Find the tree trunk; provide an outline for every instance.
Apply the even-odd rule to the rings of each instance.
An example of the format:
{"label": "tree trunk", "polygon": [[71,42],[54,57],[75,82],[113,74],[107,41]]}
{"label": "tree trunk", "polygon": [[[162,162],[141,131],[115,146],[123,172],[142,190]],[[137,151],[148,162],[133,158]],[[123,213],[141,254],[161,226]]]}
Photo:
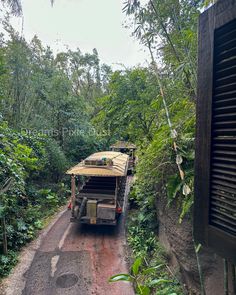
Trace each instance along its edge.
{"label": "tree trunk", "polygon": [[4,216],[1,220],[2,224],[3,240],[3,254],[6,255],[8,254],[7,241],[6,225],[5,221],[5,217]]}

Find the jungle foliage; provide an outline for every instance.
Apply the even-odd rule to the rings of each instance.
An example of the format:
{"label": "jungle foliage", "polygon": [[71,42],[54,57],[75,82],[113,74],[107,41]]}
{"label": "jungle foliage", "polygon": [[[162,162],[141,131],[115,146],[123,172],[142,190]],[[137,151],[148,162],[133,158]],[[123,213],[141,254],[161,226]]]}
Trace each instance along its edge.
{"label": "jungle foliage", "polygon": [[[135,182],[130,195],[131,206],[138,209],[128,226],[128,241],[133,250],[134,258],[141,257],[140,274],[126,274],[122,277],[114,277],[110,280],[127,280],[135,283],[137,294],[184,294],[172,274],[163,266],[154,276],[147,274],[143,276],[146,267],[153,267],[162,263],[166,264],[166,257],[162,257],[156,237],[158,226],[156,203],[158,198],[164,199],[166,206],[172,206],[173,200],[179,215],[179,223],[185,218],[191,219],[191,209],[193,202],[193,177],[195,118],[196,90],[197,76],[197,31],[198,17],[205,4],[200,0],[186,0],[182,1],[174,0],[150,0],[145,4],[136,0],[130,0],[125,2],[124,11],[127,15],[127,26],[134,28],[133,37],[139,40],[146,48],[150,55],[150,67],[130,69],[113,73],[108,88],[108,94],[98,100],[100,108],[95,122],[104,128],[109,128],[114,140],[122,138],[136,143],[138,147],[138,163],[136,167]],[[156,278],[166,280],[163,284],[152,286],[151,281]]]}
{"label": "jungle foliage", "polygon": [[128,274],[117,274],[110,278],[110,282],[123,281],[127,281],[132,282],[137,294],[142,295],[156,294],[161,295],[181,295],[185,293],[179,279],[179,275],[177,270],[174,272],[169,268],[168,263],[169,258],[167,253],[158,240],[155,231],[155,225],[149,223],[151,217],[145,213],[140,213],[136,210],[132,210],[129,215],[127,230],[128,231],[127,236],[128,243],[131,248],[133,253],[134,261]]}
{"label": "jungle foliage", "polygon": [[[8,255],[3,255],[3,246],[2,225],[0,225],[0,277],[6,275],[17,260],[16,252],[26,243],[35,237],[38,230],[42,228],[45,218],[51,216],[66,200],[70,193],[66,184],[69,179],[65,178],[65,171],[71,165],[78,162],[89,154],[103,147],[105,142],[103,133],[93,128],[91,121],[97,111],[95,104],[97,98],[103,96],[107,93],[107,84],[111,70],[109,66],[100,64],[98,53],[95,48],[92,53],[83,53],[78,49],[74,51],[61,52],[55,56],[49,47],[44,47],[36,35],[29,43],[14,30],[7,19],[4,22],[5,33],[0,35],[0,180],[0,219],[5,218],[8,249]],[[3,189],[4,184],[10,180],[10,185],[7,191]]]}
{"label": "jungle foliage", "polygon": [[[138,147],[138,164],[136,170],[136,177],[135,186],[132,193],[132,197],[141,208],[143,213],[155,212],[155,201],[158,196],[164,196],[169,206],[174,199],[178,199],[180,214],[180,222],[189,211],[193,202],[193,170],[195,119],[197,52],[197,24],[200,11],[203,7],[205,1],[195,0],[180,1],[176,0],[156,1],[151,0],[143,6],[141,1],[132,0],[125,3],[124,10],[129,21],[128,25],[134,28],[133,37],[138,39],[147,49],[150,54],[151,65],[146,68],[136,68],[113,73],[108,86],[108,95],[98,99],[100,109],[95,120],[101,128],[109,128],[111,135],[117,139],[121,138],[135,142]],[[180,174],[176,161],[181,164],[182,174]]]}

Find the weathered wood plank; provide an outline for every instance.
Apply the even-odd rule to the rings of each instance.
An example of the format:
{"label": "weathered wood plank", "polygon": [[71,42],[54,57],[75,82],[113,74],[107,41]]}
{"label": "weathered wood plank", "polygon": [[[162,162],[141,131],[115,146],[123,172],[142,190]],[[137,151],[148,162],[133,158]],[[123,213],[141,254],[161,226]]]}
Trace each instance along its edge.
{"label": "weathered wood plank", "polygon": [[202,14],[199,20],[199,32],[198,65],[198,78],[197,101],[197,117],[196,140],[195,174],[195,199],[194,222],[194,230],[196,240],[204,241],[206,245],[208,236],[207,229],[204,225],[208,224],[209,196],[210,186],[209,188],[210,178],[210,170],[209,172],[211,153],[211,129],[212,105],[213,57],[213,48],[214,36],[213,32],[214,20],[211,9]]}
{"label": "weathered wood plank", "polygon": [[[234,81],[231,76],[235,77],[236,71],[235,64],[231,61],[236,58],[236,53],[234,49],[222,53],[222,45],[220,40],[224,40],[224,46],[232,46],[231,37],[236,30],[235,24],[236,14],[236,0],[219,0],[216,4],[200,16],[199,27],[198,75],[197,121],[196,134],[195,182],[194,234],[194,236],[197,241],[211,248],[217,253],[235,263],[236,263],[236,237],[233,231],[229,230],[228,220],[218,221],[217,214],[214,214],[214,223],[212,218],[211,201],[211,193],[218,193],[218,188],[215,187],[211,173],[215,171],[215,167],[223,167],[223,169],[229,169],[230,175],[235,167],[234,161],[234,151],[231,146],[235,141],[235,130],[228,125],[231,114],[228,109],[231,111],[235,108],[233,99],[234,97],[235,83],[232,87],[227,81]],[[227,148],[230,152],[222,151],[225,156],[225,162],[231,160],[232,166],[221,162],[223,160],[212,156],[220,152],[216,150],[216,142],[220,144],[219,139],[224,144],[228,145]],[[236,183],[232,183],[232,179],[227,177],[224,174],[219,176],[225,181],[216,181],[224,185],[223,190],[228,191],[233,194],[235,201],[235,189]],[[228,108],[224,103],[222,108],[217,107],[213,100],[220,101],[218,100],[231,99]],[[219,70],[224,72],[223,79],[219,82]],[[225,60],[218,65],[219,54]],[[217,126],[222,123],[223,118],[224,125],[221,129],[217,129]],[[219,84],[222,89],[223,93],[219,94]],[[232,217],[230,211],[227,218]],[[220,117],[221,123],[216,124]],[[225,74],[230,76],[225,80]],[[214,45],[215,39],[218,40]],[[229,88],[231,92],[227,92]],[[230,60],[224,58],[230,58]]]}

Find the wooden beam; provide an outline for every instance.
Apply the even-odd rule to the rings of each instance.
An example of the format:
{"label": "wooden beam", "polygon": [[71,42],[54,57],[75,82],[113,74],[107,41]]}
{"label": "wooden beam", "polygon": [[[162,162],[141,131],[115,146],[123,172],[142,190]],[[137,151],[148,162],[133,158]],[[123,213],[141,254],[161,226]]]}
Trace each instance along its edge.
{"label": "wooden beam", "polygon": [[115,195],[103,194],[83,193],[79,193],[77,197],[81,199],[85,197],[87,197],[87,199],[93,199],[106,200],[106,199],[108,200],[115,199]]}
{"label": "wooden beam", "polygon": [[74,174],[73,173],[71,176],[71,196],[72,208],[74,208],[75,204],[75,195],[76,191],[75,178]]}

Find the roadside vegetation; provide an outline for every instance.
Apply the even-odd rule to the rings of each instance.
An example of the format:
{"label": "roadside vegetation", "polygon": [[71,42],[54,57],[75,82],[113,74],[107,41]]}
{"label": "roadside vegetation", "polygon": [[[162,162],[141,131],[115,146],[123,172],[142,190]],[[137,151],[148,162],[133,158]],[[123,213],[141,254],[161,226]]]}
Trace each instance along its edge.
{"label": "roadside vegetation", "polygon": [[143,295],[153,294],[164,295],[181,295],[185,293],[181,284],[181,279],[178,270],[171,270],[168,264],[169,262],[169,257],[167,252],[158,240],[156,232],[156,224],[150,223],[147,217],[142,213],[138,213],[138,210],[132,209],[129,215],[127,227],[127,233],[128,245],[131,247],[134,260],[130,273],[123,277],[115,276],[110,281],[115,281],[119,280],[132,282],[138,294]]}
{"label": "roadside vegetation", "polygon": [[[98,97],[106,94],[106,85],[111,69],[106,65],[100,65],[98,54],[95,48],[92,53],[83,53],[79,50],[60,53],[55,57],[49,47],[44,48],[37,36],[29,43],[13,29],[6,18],[4,22],[5,33],[0,36],[0,176],[0,217],[2,221],[0,227],[0,277],[7,275],[17,260],[17,253],[23,245],[32,240],[43,226],[45,218],[52,215],[59,207],[65,203],[70,193],[67,186],[70,180],[65,177],[65,170],[71,165],[104,146],[104,135],[100,132],[95,130],[90,121],[96,112],[95,101]],[[3,246],[3,232],[6,232],[7,239],[8,255]],[[5,225],[3,230],[3,220]],[[7,186],[7,190],[3,187]]]}
{"label": "roadside vegetation", "polygon": [[[137,294],[184,294],[188,291],[182,289],[178,283],[180,276],[168,267],[169,253],[163,252],[157,237],[159,224],[157,203],[160,198],[164,202],[166,208],[174,206],[179,214],[179,224],[185,219],[191,225],[191,211],[193,203],[194,155],[195,115],[197,72],[197,31],[198,17],[206,2],[202,1],[150,0],[145,6],[138,1],[126,1],[124,9],[130,26],[134,27],[133,36],[142,43],[150,54],[151,62],[148,68],[136,68],[113,74],[108,86],[110,90],[109,95],[99,100],[102,107],[97,117],[99,122],[105,129],[108,125],[111,133],[136,143],[138,150],[137,156],[138,160],[135,176],[135,182],[130,197],[130,204],[136,208],[130,218],[128,229],[128,241],[133,251],[134,265],[140,264],[140,270],[141,288],[137,282],[137,277],[133,268],[128,276],[120,277],[114,276],[110,281],[125,280],[130,280],[134,282]],[[145,268],[158,266],[163,265],[155,271],[145,273]],[[192,244],[193,255],[190,259],[195,260],[194,246],[196,250],[190,234],[189,244]]]}

